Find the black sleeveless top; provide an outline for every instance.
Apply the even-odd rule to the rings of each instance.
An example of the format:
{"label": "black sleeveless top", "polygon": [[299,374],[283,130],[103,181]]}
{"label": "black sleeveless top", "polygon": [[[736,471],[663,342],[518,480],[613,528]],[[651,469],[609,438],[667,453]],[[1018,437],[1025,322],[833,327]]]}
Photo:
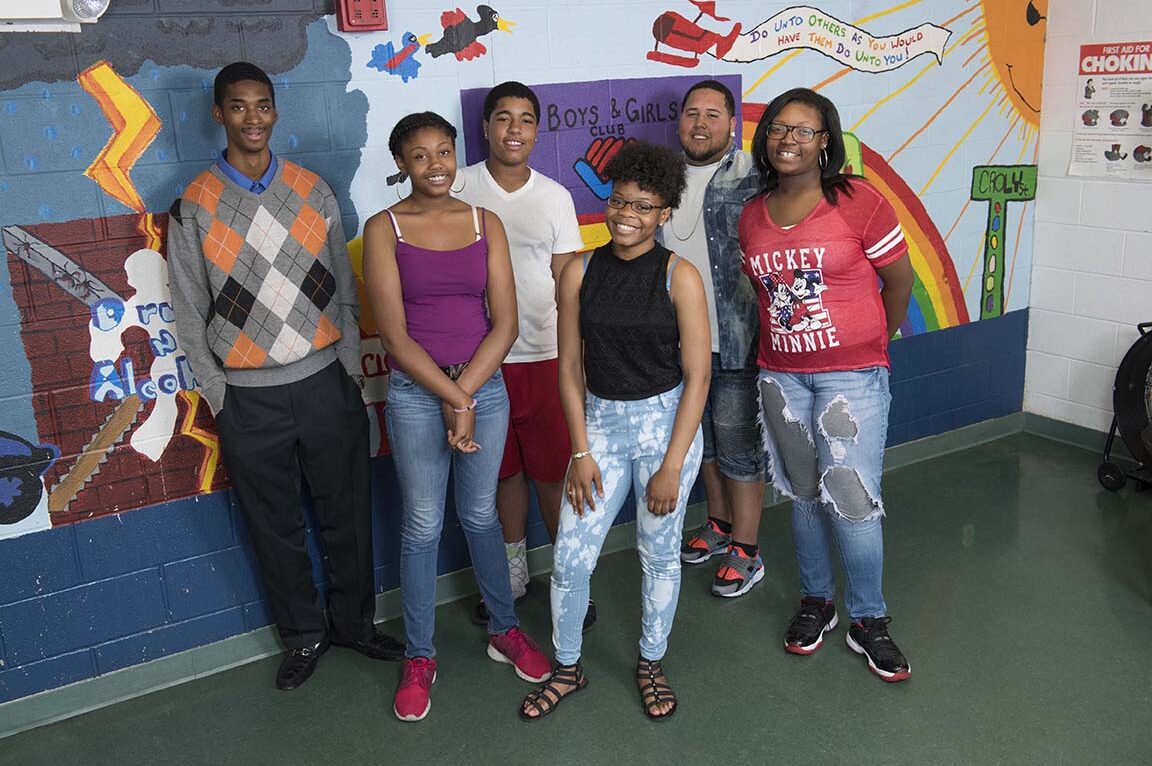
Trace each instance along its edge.
{"label": "black sleeveless top", "polygon": [[681,383],[680,338],[674,309],[669,294],[670,278],[667,269],[671,251],[659,244],[643,255],[629,261],[615,257],[610,243],[596,249],[588,260],[580,292],[580,327],[584,351],[584,367],[587,389],[598,397],[615,400],[640,400],[671,390]]}

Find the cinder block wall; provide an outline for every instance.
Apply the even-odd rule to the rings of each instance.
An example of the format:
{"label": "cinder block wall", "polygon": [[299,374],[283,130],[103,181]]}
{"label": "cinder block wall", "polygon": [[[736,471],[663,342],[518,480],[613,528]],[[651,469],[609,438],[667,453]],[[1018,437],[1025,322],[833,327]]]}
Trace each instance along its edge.
{"label": "cinder block wall", "polygon": [[1137,336],[1136,324],[1152,320],[1152,185],[1148,182],[1072,177],[1068,173],[1077,108],[1078,56],[1081,44],[1152,41],[1152,17],[1142,0],[1052,0],[1049,7],[1050,25],[1045,68],[1045,107],[1042,118],[1039,169],[1041,180],[1038,199],[1025,400],[1025,410],[1099,431],[1108,431],[1112,416],[1112,388],[1117,366]]}

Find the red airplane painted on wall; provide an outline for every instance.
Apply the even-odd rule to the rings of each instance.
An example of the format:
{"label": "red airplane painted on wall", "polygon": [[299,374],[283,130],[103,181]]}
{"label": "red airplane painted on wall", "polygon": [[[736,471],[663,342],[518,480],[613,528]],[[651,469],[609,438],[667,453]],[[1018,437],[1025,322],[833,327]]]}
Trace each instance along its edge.
{"label": "red airplane painted on wall", "polygon": [[[654,21],[652,31],[656,42],[653,50],[646,54],[647,59],[667,64],[689,68],[697,66],[701,55],[714,48],[715,58],[721,58],[731,49],[741,30],[741,25],[738,21],[727,35],[721,35],[697,24],[705,15],[718,22],[727,22],[731,19],[716,15],[716,2],[709,0],[689,0],[700,12],[692,21],[674,11],[665,11]],[[658,50],[661,44],[671,48],[692,53],[691,57]]]}

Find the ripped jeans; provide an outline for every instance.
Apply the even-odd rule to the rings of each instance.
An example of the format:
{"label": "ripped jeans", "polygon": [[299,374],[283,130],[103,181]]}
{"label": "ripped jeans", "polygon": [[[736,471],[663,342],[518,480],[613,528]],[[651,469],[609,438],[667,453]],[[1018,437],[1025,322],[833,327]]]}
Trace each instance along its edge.
{"label": "ripped jeans", "polygon": [[845,605],[852,619],[884,616],[887,610],[882,593],[883,555],[882,517],[884,513],[880,488],[890,400],[888,368],[876,367],[861,370],[804,374],[761,370],[758,383],[765,450],[770,459],[774,487],[793,500],[792,520],[794,544],[803,595],[833,599],[835,592],[835,576],[832,555],[833,544],[838,549],[845,576]]}

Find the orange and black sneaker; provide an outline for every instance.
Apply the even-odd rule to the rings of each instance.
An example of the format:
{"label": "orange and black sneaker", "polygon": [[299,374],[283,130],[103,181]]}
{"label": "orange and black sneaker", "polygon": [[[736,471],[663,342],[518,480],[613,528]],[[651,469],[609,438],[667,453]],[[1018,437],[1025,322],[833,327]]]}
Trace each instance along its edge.
{"label": "orange and black sneaker", "polygon": [[725,552],[731,543],[731,535],[722,531],[713,519],[709,518],[702,526],[698,528],[688,540],[681,545],[681,561],[686,564],[700,564],[706,562],[713,556]]}
{"label": "orange and black sneaker", "polygon": [[731,544],[728,548],[726,557],[722,560],[715,576],[711,590],[713,595],[721,597],[732,598],[738,597],[746,593],[766,575],[764,565],[758,550],[754,555],[750,555],[739,544]]}

